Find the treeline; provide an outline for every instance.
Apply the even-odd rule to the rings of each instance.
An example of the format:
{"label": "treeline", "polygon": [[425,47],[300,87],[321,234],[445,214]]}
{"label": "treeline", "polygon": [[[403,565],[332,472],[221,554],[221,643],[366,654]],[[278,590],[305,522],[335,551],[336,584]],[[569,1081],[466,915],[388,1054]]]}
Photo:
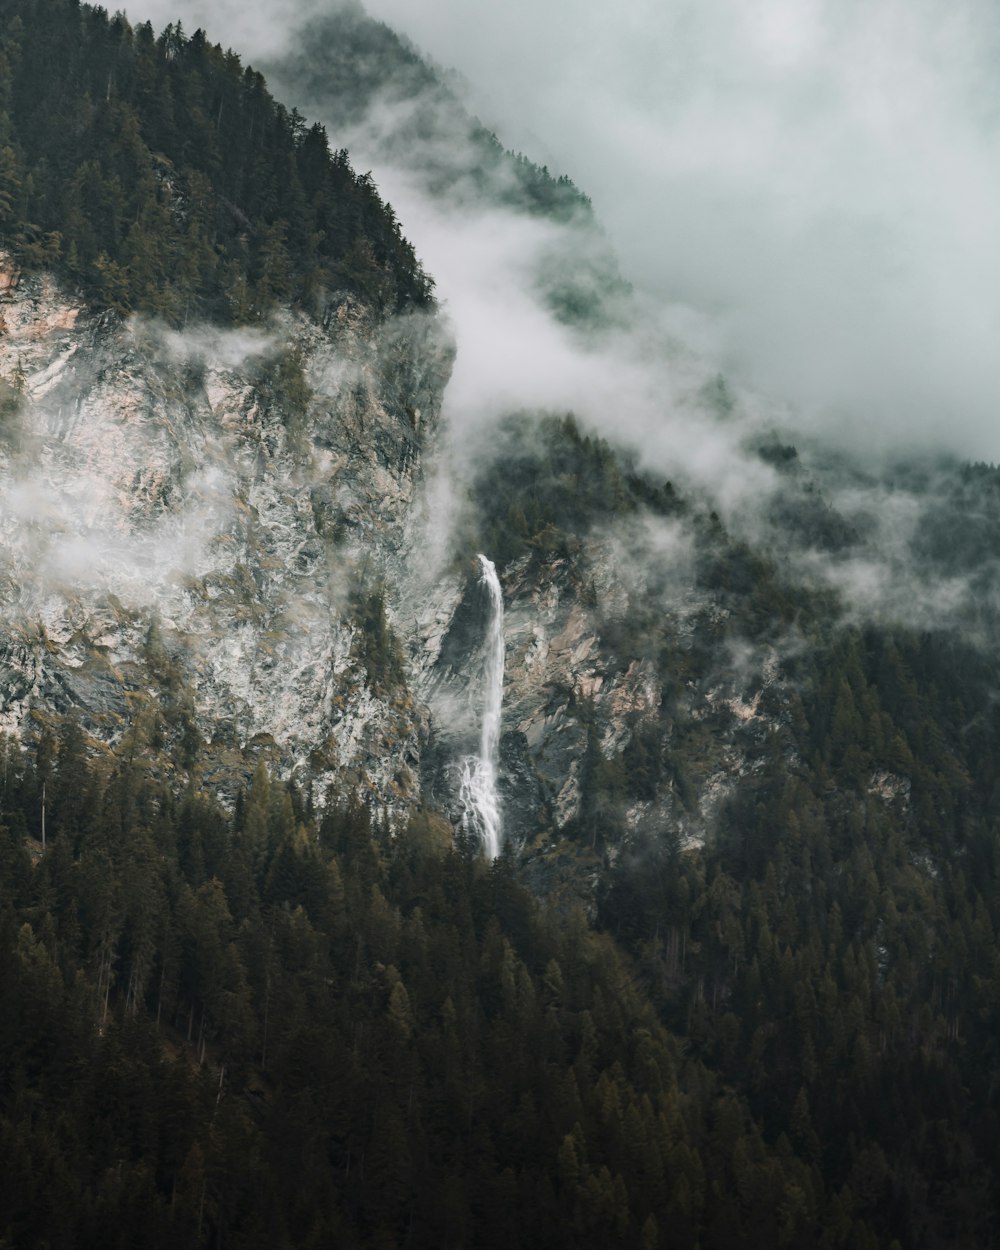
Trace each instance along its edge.
{"label": "treeline", "polygon": [[[743,955],[738,886],[711,855],[643,875],[664,885],[653,924],[651,885],[622,938],[636,947],[637,963],[620,948],[613,894],[601,934],[580,915],[547,915],[518,883],[509,859],[488,867],[429,812],[414,812],[409,830],[393,840],[350,795],[316,818],[295,788],[259,769],[231,815],[202,794],[175,794],[128,752],[91,758],[79,725],[68,720],[34,760],[6,742],[0,772],[0,1238],[6,1246],[97,1247],[587,1247],[880,1247],[912,1225],[904,1203],[882,1205],[897,1162],[880,1143],[897,1106],[877,1102],[878,1049],[855,1074],[842,1048],[854,1039],[854,1015],[840,977],[873,978],[864,956],[830,966],[815,985],[789,966],[799,879],[783,870],[766,887],[775,918],[767,968]],[[989,1244],[968,1209],[981,1168],[975,1142],[952,1141],[951,1100],[969,1096],[938,1076],[950,1041],[918,1035],[899,1078],[955,1182],[954,1244]],[[863,1113],[850,1112],[848,1137],[818,1137],[854,1083],[869,1092]],[[810,1026],[830,1037],[796,1077],[798,1038]],[[752,1030],[751,1063],[740,1052],[743,1025]],[[691,925],[685,953],[670,935]],[[781,1081],[764,1082],[774,1052]],[[46,848],[39,843],[42,801],[46,806]],[[842,931],[853,935],[854,911],[844,911]],[[690,1005],[679,1011],[670,993],[687,994]]]}
{"label": "treeline", "polygon": [[[626,850],[601,899],[601,922],[635,957],[662,1019],[688,1041],[692,1053],[743,1099],[768,1140],[794,1148],[834,1195],[828,1237],[861,1219],[872,1235],[851,1245],[935,1247],[995,1245],[998,1236],[997,1175],[1000,969],[996,937],[1000,921],[1000,836],[995,795],[997,724],[981,660],[948,640],[849,631],[798,669],[804,688],[747,763],[747,775],[721,818],[718,836],[702,853],[685,855],[665,839]],[[733,1219],[743,1190],[741,1154],[730,1158],[719,1219]]]}
{"label": "treeline", "polygon": [[465,108],[460,93],[446,74],[423,59],[410,43],[356,6],[342,6],[309,21],[297,32],[292,48],[268,69],[283,94],[319,116],[343,118],[346,124],[373,126],[382,155],[408,169],[434,197],[451,204],[488,205],[562,223],[572,229],[552,232],[534,266],[533,285],[554,314],[566,324],[588,330],[620,324],[630,292],[610,244],[595,217],[590,199],[566,175],[559,175],[512,150]]}
{"label": "treeline", "polygon": [[402,149],[408,144],[425,145],[428,165],[424,172],[440,193],[461,194],[471,183],[480,194],[520,210],[566,222],[593,220],[592,203],[566,175],[555,175],[521,153],[505,149],[498,136],[469,114],[442,72],[423,59],[418,51],[388,25],[373,19],[360,8],[346,5],[312,19],[299,34],[297,46],[277,68],[283,80],[304,99],[336,105],[337,113],[356,125],[380,105],[404,102],[411,107],[397,118],[390,142]]}
{"label": "treeline", "polygon": [[101,306],[157,314],[176,324],[194,318],[241,322],[261,318],[278,302],[295,301],[310,309],[338,290],[359,296],[382,314],[432,301],[432,284],[368,175],[355,174],[344,151],[331,151],[325,131],[273,101],[261,76],[197,32],[189,38],[176,23],[157,36],[149,22],[132,27],[124,16],[70,0],[5,0],[0,18],[0,237],[26,265],[50,267],[78,284]]}
{"label": "treeline", "polygon": [[470,488],[476,534],[469,544],[490,552],[499,569],[528,554],[540,561],[579,553],[582,541],[591,529],[648,510],[659,516],[680,515],[688,510],[669,481],[655,482],[606,441],[581,429],[573,415],[556,416],[551,414],[519,413],[505,418],[493,432],[492,459],[477,473]]}
{"label": "treeline", "polygon": [[[995,572],[973,535],[993,527],[997,493],[994,469],[941,467],[923,523],[918,538],[968,562],[983,580],[974,632],[847,624],[835,594],[791,583],[784,567],[673,489],[636,474],[605,442],[584,436],[572,420],[522,420],[500,452],[504,472],[481,475],[474,494],[483,540],[501,563],[530,556],[577,593],[595,615],[606,672],[651,660],[661,682],[661,704],[636,716],[624,748],[606,757],[593,706],[575,699],[567,709],[588,732],[579,763],[580,811],[561,834],[605,862],[597,923],[635,958],[639,983],[690,1059],[709,1070],[777,1155],[806,1161],[810,1179],[790,1202],[811,1213],[827,1203],[819,1245],[939,1248],[998,1244],[998,1141],[1000,1126],[1000,789],[1000,669],[993,648],[980,642],[997,631]],[[642,520],[644,512],[682,522],[690,545],[682,586],[665,586],[651,563],[606,620],[592,594],[585,534],[592,525]],[[637,839],[625,814],[669,791],[676,811],[695,813],[722,739],[744,760],[706,848],[681,851],[678,818]],[[735,1112],[726,1150],[713,1155],[711,1216],[692,1244],[744,1245],[747,1197],[760,1182],[748,1167],[744,1131]],[[690,692],[726,688],[743,666],[742,688],[760,692],[757,714],[739,725],[724,702],[709,707]],[[690,614],[683,632],[667,614],[677,604]],[[772,1229],[757,1245],[784,1244]]]}

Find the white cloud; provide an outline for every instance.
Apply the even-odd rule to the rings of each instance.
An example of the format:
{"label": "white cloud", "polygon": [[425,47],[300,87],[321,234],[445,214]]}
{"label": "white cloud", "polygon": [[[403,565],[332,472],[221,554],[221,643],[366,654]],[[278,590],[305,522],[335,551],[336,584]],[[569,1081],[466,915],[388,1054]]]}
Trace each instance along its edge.
{"label": "white cloud", "polygon": [[[439,63],[456,66],[467,78],[484,119],[512,143],[569,175],[593,198],[633,281],[672,303],[686,303],[713,316],[727,366],[760,389],[796,404],[802,423],[872,445],[942,444],[971,457],[1000,458],[1000,427],[994,412],[1000,389],[1000,236],[993,227],[1000,204],[1000,12],[984,0],[960,0],[945,7],[925,0],[687,0],[634,0],[614,11],[591,0],[511,0],[502,6],[486,0],[369,0],[368,11],[409,35]],[[264,10],[230,0],[133,0],[132,19],[182,20],[260,61],[281,54],[297,24],[336,2],[279,0]],[[416,208],[391,194],[404,226],[437,277],[443,272]]]}
{"label": "white cloud", "polygon": [[242,0],[133,0],[123,6],[131,23],[151,21],[158,34],[167,24],[180,22],[188,36],[201,27],[210,40],[231,48],[242,56],[245,64],[282,50],[300,23],[314,13],[336,7],[327,0],[272,0],[266,5],[255,5]]}
{"label": "white cloud", "polygon": [[[385,111],[348,136],[323,117],[389,199],[437,285],[458,339],[458,356],[446,403],[458,463],[489,449],[494,422],[513,408],[572,409],[608,436],[638,446],[653,470],[708,490],[730,525],[768,543],[763,508],[777,485],[773,471],[745,450],[776,431],[779,437],[846,444],[873,460],[934,446],[976,459],[1000,459],[1000,426],[993,414],[1000,388],[1000,239],[994,225],[1000,198],[1000,97],[998,21],[982,0],[966,0],[942,10],[921,0],[763,0],[750,8],[734,0],[632,0],[623,14],[579,0],[487,5],[478,0],[438,0],[414,8],[398,0],[370,0],[370,11],[406,32],[439,63],[455,64],[468,80],[484,121],[590,193],[639,292],[643,316],[629,331],[586,342],[551,317],[538,297],[534,274],[557,240],[558,226],[456,197],[441,201],[385,144]],[[910,542],[923,502],[867,484],[854,497],[834,491],[833,502],[866,538],[861,548],[838,559],[805,555],[793,562],[798,574],[832,586],[861,611],[908,619],[916,601],[927,623],[945,623],[972,593],[966,579],[914,574]],[[287,8],[267,20],[188,0],[179,9],[201,13],[210,33],[270,58],[288,45]],[[720,367],[735,377],[736,413],[722,421],[709,412],[702,393]]]}
{"label": "white cloud", "polygon": [[1000,458],[995,399],[999,393],[1000,240],[992,226],[1000,200],[997,13],[980,0],[945,7],[923,3],[766,0],[750,7],[733,0],[632,0],[622,15],[584,0],[550,0],[544,7],[447,0],[414,8],[398,0],[371,0],[370,10],[408,33],[439,61],[458,65],[507,140],[531,144],[591,194],[633,279],[662,296],[708,310],[716,316],[729,364],[757,385],[798,404],[804,421],[878,443],[941,442],[969,456]]}

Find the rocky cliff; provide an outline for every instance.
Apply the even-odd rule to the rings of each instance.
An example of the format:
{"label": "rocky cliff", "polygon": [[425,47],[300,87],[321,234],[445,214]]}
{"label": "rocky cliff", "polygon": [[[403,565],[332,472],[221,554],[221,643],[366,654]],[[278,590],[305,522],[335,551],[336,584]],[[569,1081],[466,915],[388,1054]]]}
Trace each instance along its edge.
{"label": "rocky cliff", "polygon": [[[506,673],[500,783],[506,835],[527,860],[539,866],[556,863],[565,850],[565,837],[613,860],[619,848],[637,836],[666,838],[680,845],[703,842],[739,781],[757,767],[770,732],[787,720],[789,690],[774,646],[734,646],[726,640],[727,611],[680,569],[665,592],[662,565],[649,550],[630,561],[623,558],[622,540],[634,537],[631,527],[594,534],[573,557],[517,560],[503,572],[506,607]],[[436,749],[427,755],[426,792],[454,811],[455,760],[472,747],[480,614],[476,587],[472,579],[441,596],[436,618],[425,623],[416,687],[430,709]]]}
{"label": "rocky cliff", "polygon": [[[3,729],[34,743],[63,716],[76,715],[97,751],[141,750],[167,770],[231,798],[258,758],[297,778],[320,803],[330,787],[358,789],[398,828],[421,799],[459,823],[457,764],[477,738],[483,609],[473,573],[474,553],[447,545],[426,484],[433,474],[452,347],[440,318],[425,314],[378,323],[355,301],[332,302],[319,321],[286,311],[261,330],[168,329],[149,321],[96,314],[45,276],[24,276],[4,257],[0,371],[5,380],[0,533],[5,603],[0,672]],[[748,664],[691,663],[692,639],[714,609],[679,559],[667,594],[653,530],[643,551],[632,523],[593,531],[573,557],[521,557],[503,570],[507,647],[501,777],[507,838],[527,854],[550,854],[567,831],[587,847],[596,818],[622,832],[669,831],[682,842],[702,837],[765,727],[760,693],[776,679],[773,655]],[[657,620],[639,644],[622,633],[638,617]],[[672,669],[660,663],[668,643],[680,658]]]}
{"label": "rocky cliff", "polygon": [[5,605],[0,660],[2,728],[36,741],[55,717],[76,714],[96,747],[114,751],[127,739],[181,772],[198,757],[202,783],[229,792],[259,754],[308,781],[318,797],[332,780],[365,788],[397,818],[418,798],[418,761],[427,719],[388,667],[369,664],[372,630],[381,627],[393,647],[380,588],[400,554],[425,446],[436,426],[452,350],[444,325],[430,314],[378,323],[355,301],[332,302],[320,322],[286,311],[258,332],[224,331],[201,325],[174,332],[150,322],[97,315],[45,276],[21,276],[9,257],[3,257],[0,374],[5,378],[3,444],[0,456],[0,552]]}

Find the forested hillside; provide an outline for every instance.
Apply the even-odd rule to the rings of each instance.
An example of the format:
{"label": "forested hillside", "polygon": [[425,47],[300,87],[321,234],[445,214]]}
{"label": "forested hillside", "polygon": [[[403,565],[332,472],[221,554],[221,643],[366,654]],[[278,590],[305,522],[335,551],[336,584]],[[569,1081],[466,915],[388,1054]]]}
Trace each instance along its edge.
{"label": "forested hillside", "polygon": [[132,27],[124,17],[69,0],[7,0],[0,15],[0,235],[28,265],[51,267],[82,286],[93,300],[117,310],[153,313],[175,323],[204,318],[242,322],[261,318],[279,302],[297,301],[312,310],[328,294],[345,289],[387,312],[429,302],[432,285],[368,176],[355,174],[344,150],[331,151],[325,131],[273,101],[261,76],[197,32],[189,39],[177,23],[157,35],[148,23]]}
{"label": "forested hillside", "polygon": [[555,175],[520,152],[507,151],[496,134],[466,112],[457,93],[444,74],[422,58],[420,53],[388,26],[369,17],[360,6],[346,4],[312,20],[298,39],[298,47],[279,68],[285,84],[309,101],[333,101],[346,126],[364,125],[380,107],[398,110],[385,137],[402,156],[408,144],[417,146],[430,160],[424,174],[441,194],[464,195],[471,189],[513,207],[566,222],[578,217],[593,219],[591,202],[566,175]]}
{"label": "forested hillside", "polygon": [[[804,781],[778,787],[768,776],[722,846],[702,855],[651,848],[614,878],[596,931],[580,913],[547,916],[521,887],[509,857],[487,867],[472,848],[454,850],[436,818],[416,812],[406,836],[391,840],[348,795],[318,821],[262,767],[231,817],[203,796],[166,791],[136,760],[88,764],[81,733],[70,721],[35,765],[9,743],[4,752],[0,990],[0,1232],[8,1246],[401,1246],[844,1247],[993,1245],[997,892],[974,883],[995,877],[995,843],[979,844],[931,880],[914,865],[898,821],[869,802],[863,842],[851,803],[832,821]],[[47,795],[46,851],[37,838],[42,785]]]}
{"label": "forested hillside", "polygon": [[[391,316],[432,305],[431,283],[374,185],[232,54],[173,25],[160,33],[71,0],[6,0],[0,11],[0,230],[5,248],[0,393],[0,712],[15,733],[0,736],[0,1249],[207,1248],[761,1250],[988,1250],[1000,1243],[1000,593],[1000,470],[933,458],[874,469],[752,429],[737,463],[754,488],[728,507],[679,463],[670,480],[568,415],[527,411],[495,423],[451,500],[446,535],[427,484],[444,441],[438,419],[454,351],[433,317]],[[399,101],[436,103],[406,134],[439,144],[442,104],[471,147],[427,174],[485,204],[567,224],[591,217],[574,185],[504,151],[396,36],[349,11],[321,27],[335,79],[327,98],[377,97],[388,64]],[[476,565],[494,570],[505,671],[497,765],[505,851],[488,863],[452,789],[462,735],[475,741],[485,619]],[[602,249],[571,300],[550,274],[540,289],[559,317],[599,336],[604,297],[623,293]],[[704,422],[736,429],[735,402],[719,378],[698,399]],[[268,334],[223,335],[214,328],[273,315]]]}
{"label": "forested hillside", "polygon": [[531,281],[557,319],[581,329],[607,327],[619,320],[630,289],[588,197],[567,177],[506,146],[469,106],[467,87],[423,57],[405,38],[351,3],[319,13],[294,33],[289,50],[266,64],[268,76],[284,97],[312,115],[335,120],[375,165],[400,171],[432,199],[476,214],[499,210],[525,222],[553,225]]}
{"label": "forested hillside", "polygon": [[[549,830],[489,866],[433,809],[414,809],[408,827],[392,836],[354,792],[330,793],[324,814],[261,765],[230,813],[204,791],[166,779],[199,776],[198,745],[177,742],[175,768],[148,764],[148,724],[111,751],[88,739],[72,716],[44,735],[33,758],[8,742],[3,755],[3,862],[0,881],[3,1234],[11,1245],[451,1246],[796,1247],[988,1247],[995,1244],[1000,900],[995,784],[997,663],[951,634],[844,623],[832,598],[792,587],[690,501],[650,481],[568,423],[550,424],[547,455],[524,456],[488,524],[508,510],[509,562],[561,563],[565,577],[583,579],[586,530],[608,512],[687,516],[702,532],[698,577],[711,602],[727,609],[659,661],[672,678],[659,709],[611,759],[588,737],[580,816],[556,845]],[[803,642],[782,661],[788,685],[765,694],[767,731],[748,740],[745,772],[705,847],[683,846],[668,826],[638,839],[620,819],[627,800],[669,779],[688,803],[723,721],[685,719],[684,685],[714,680],[730,640],[777,637],[794,616]],[[577,879],[598,878],[596,913],[532,898],[520,880],[556,863]],[[626,665],[658,636],[652,615],[635,611],[627,624],[608,622],[604,644]],[[589,483],[589,495],[566,489],[575,473]]]}

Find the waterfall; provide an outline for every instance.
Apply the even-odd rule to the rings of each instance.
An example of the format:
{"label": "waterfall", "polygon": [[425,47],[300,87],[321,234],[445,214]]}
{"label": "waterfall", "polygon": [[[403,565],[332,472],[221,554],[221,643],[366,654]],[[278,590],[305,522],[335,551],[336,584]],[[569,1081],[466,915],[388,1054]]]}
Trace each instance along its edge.
{"label": "waterfall", "polygon": [[462,826],[466,832],[477,836],[487,858],[494,859],[499,855],[501,838],[501,818],[497,782],[504,671],[504,609],[501,589],[494,564],[481,553],[478,557],[481,569],[480,584],[486,588],[490,604],[490,615],[485,642],[485,658],[483,670],[483,703],[479,755],[466,757],[462,763],[460,798],[463,807]]}

